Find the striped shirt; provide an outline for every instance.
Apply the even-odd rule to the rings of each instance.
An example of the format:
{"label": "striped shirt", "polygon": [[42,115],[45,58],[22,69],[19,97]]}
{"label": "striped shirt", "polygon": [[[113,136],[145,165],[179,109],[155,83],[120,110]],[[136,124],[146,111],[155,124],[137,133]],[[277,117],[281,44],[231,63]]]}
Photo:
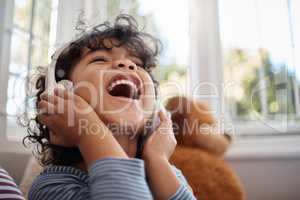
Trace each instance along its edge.
{"label": "striped shirt", "polygon": [[[144,161],[140,159],[134,158],[127,159],[121,158],[114,158],[110,157],[101,159],[92,164],[88,170],[88,173],[73,167],[67,166],[49,166],[36,178],[29,192],[28,200],[62,200],[102,200],[106,199],[111,200],[116,199],[120,200],[124,199],[133,200],[152,200],[153,198],[151,191],[146,180],[144,165]],[[168,199],[173,200],[194,200],[196,199],[192,193],[188,188],[186,180],[180,171],[174,166],[172,166],[177,176],[181,181],[181,185],[176,192]]]}
{"label": "striped shirt", "polygon": [[0,168],[0,200],[24,200],[24,199],[21,192],[20,191],[12,178],[4,169]]}

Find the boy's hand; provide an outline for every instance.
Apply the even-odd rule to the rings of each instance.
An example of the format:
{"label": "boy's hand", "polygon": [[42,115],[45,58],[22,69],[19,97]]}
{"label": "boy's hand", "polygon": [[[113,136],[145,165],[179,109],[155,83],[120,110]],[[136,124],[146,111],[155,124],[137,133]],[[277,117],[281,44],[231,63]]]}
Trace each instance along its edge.
{"label": "boy's hand", "polygon": [[172,122],[166,110],[162,109],[164,110],[159,111],[160,123],[159,127],[156,130],[147,140],[144,147],[142,157],[144,160],[147,159],[151,159],[154,157],[160,157],[168,160],[173,153],[177,144],[177,143],[173,130],[172,126]]}
{"label": "boy's hand", "polygon": [[78,146],[81,137],[86,134],[98,134],[96,133],[87,132],[90,128],[88,127],[103,127],[100,125],[104,124],[100,119],[93,109],[84,99],[77,95],[64,89],[56,88],[54,90],[54,94],[50,95],[46,93],[41,94],[41,100],[38,104],[38,109],[39,113],[37,117],[39,122],[47,126],[50,130],[50,140],[52,144],[69,147]]}
{"label": "boy's hand", "polygon": [[157,130],[148,138],[145,144],[142,156],[142,158],[145,162],[145,167],[147,176],[149,180],[149,185],[151,189],[154,199],[168,199],[175,194],[178,190],[181,184],[179,179],[174,172],[170,163],[169,162],[169,158],[173,153],[177,144],[173,131],[172,126],[172,122],[170,118],[164,109],[158,113],[159,115],[161,123]]}

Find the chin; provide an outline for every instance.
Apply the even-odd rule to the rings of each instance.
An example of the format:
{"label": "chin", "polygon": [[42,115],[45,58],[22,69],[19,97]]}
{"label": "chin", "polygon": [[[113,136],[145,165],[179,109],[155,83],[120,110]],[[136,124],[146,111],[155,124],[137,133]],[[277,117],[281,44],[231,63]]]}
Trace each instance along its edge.
{"label": "chin", "polygon": [[108,94],[104,94],[105,98],[103,100],[102,108],[99,107],[97,112],[102,121],[107,125],[116,129],[120,128],[123,130],[127,130],[134,134],[138,134],[141,130],[142,131],[147,120],[151,114],[151,112],[145,110],[144,103],[143,99],[134,100],[129,98],[117,97],[112,96]]}

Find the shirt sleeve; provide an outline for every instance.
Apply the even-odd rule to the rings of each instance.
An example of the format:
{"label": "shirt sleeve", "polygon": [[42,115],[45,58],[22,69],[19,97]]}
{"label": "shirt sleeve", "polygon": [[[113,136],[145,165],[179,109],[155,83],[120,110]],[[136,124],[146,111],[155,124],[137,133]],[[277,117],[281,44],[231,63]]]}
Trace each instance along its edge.
{"label": "shirt sleeve", "polygon": [[118,158],[105,158],[99,160],[92,164],[90,168],[88,169],[89,177],[87,182],[80,181],[80,176],[76,176],[73,174],[56,173],[40,175],[32,186],[29,195],[29,200],[47,199],[48,200],[58,200],[62,199],[67,200],[79,200],[120,199],[120,200],[125,199],[138,200],[143,199],[147,200],[153,198],[145,178],[144,164],[143,160],[132,158],[128,159]]}
{"label": "shirt sleeve", "polygon": [[181,184],[176,193],[172,195],[169,199],[170,200],[196,200],[196,198],[193,194],[188,187],[188,183],[181,171],[174,166],[172,166],[173,169],[176,174],[176,175],[181,182]]}
{"label": "shirt sleeve", "polygon": [[0,168],[0,200],[14,199],[17,200],[24,200],[24,197],[23,197],[21,192],[17,186],[13,179],[4,169]]}

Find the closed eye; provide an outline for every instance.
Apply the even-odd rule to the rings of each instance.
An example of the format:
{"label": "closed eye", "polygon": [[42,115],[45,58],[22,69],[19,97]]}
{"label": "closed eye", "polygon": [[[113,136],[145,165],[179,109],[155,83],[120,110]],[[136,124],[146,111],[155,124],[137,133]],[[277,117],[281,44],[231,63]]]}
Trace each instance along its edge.
{"label": "closed eye", "polygon": [[141,67],[142,66],[142,62],[140,61],[138,60],[140,59],[131,59],[133,63],[134,61],[135,65],[136,65]]}
{"label": "closed eye", "polygon": [[90,64],[93,63],[100,63],[107,62],[107,59],[100,57],[93,59],[90,63]]}
{"label": "closed eye", "polygon": [[140,67],[142,67],[142,64],[139,62],[134,62],[135,64],[136,65]]}

